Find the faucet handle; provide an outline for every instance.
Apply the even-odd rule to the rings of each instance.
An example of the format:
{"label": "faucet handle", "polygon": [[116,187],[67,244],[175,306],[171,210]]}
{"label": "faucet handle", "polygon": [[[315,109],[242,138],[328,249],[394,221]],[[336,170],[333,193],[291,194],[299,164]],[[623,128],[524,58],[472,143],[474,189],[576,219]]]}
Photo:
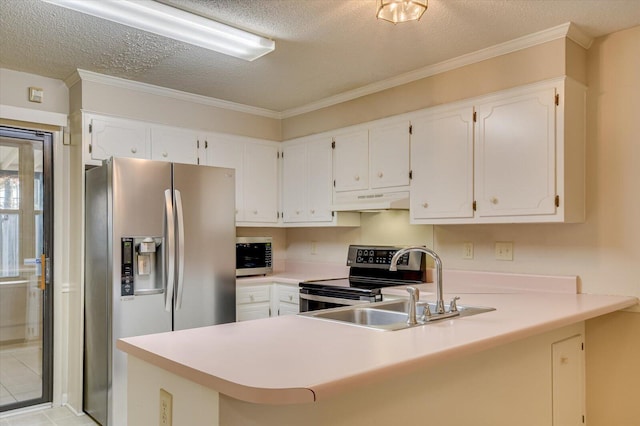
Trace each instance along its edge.
{"label": "faucet handle", "polygon": [[453,297],[450,303],[449,311],[452,312],[458,312],[457,304],[457,300],[461,299],[459,298],[461,297],[456,296],[454,297]]}

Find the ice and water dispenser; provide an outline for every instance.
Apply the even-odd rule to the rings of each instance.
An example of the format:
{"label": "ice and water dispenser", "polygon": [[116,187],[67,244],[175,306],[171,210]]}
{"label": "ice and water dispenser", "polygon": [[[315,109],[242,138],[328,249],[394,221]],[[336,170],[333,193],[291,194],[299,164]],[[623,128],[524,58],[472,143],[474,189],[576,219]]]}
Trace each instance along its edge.
{"label": "ice and water dispenser", "polygon": [[121,239],[122,259],[121,296],[129,296],[161,293],[164,291],[163,278],[164,271],[163,240],[161,237],[125,237]]}

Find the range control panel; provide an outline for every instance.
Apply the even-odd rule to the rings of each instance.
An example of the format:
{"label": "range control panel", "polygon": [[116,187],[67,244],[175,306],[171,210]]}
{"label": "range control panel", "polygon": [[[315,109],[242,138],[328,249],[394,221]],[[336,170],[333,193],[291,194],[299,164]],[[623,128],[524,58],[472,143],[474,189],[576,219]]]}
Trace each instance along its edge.
{"label": "range control panel", "polygon": [[[394,254],[403,247],[395,247],[391,246],[387,247],[379,246],[362,246],[350,245],[348,253],[347,266],[365,268],[381,268],[388,269]],[[420,270],[423,254],[419,252],[411,252],[403,255],[399,260],[397,264],[399,269]]]}

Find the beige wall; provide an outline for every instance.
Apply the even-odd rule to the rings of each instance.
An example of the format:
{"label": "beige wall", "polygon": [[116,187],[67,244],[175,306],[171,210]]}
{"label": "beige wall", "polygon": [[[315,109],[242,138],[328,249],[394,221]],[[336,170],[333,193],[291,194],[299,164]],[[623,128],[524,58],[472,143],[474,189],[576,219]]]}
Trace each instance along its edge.
{"label": "beige wall", "polygon": [[88,111],[109,114],[128,118],[205,131],[212,131],[278,141],[282,140],[280,120],[241,112],[224,109],[213,106],[168,97],[151,93],[123,88],[92,81],[83,81],[75,84],[72,90],[72,99],[77,109],[77,86],[81,84],[81,109]]}
{"label": "beige wall", "polygon": [[[581,49],[575,43],[561,39],[486,60],[399,86],[323,109],[292,117],[283,120],[283,139],[288,140],[293,138],[369,121],[480,95],[546,79],[565,75],[565,56],[567,51],[571,52],[571,58],[579,58]],[[580,64],[576,64],[570,75],[579,81],[584,81],[584,75],[581,80]]]}
{"label": "beige wall", "polygon": [[[67,114],[69,110],[69,97],[68,90],[63,81],[26,73],[0,68],[0,104],[40,111],[52,112],[63,114]],[[44,89],[43,103],[36,103],[28,101],[28,87],[36,87]]]}

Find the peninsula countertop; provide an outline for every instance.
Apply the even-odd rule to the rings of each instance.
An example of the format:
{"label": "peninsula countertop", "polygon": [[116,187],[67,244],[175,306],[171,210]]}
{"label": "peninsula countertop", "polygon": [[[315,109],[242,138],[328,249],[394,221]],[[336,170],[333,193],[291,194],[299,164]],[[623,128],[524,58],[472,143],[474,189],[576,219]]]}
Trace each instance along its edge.
{"label": "peninsula countertop", "polygon": [[[148,363],[237,399],[255,403],[274,404],[308,403],[329,398],[347,390],[438,363],[448,359],[467,355],[632,306],[639,302],[635,297],[580,294],[565,292],[517,292],[517,284],[510,293],[478,293],[476,288],[468,292],[445,293],[445,300],[456,295],[464,296],[459,304],[493,307],[497,310],[473,316],[447,320],[398,331],[381,331],[296,315],[278,317],[121,339],[116,343],[119,349]],[[432,284],[419,285],[423,292],[421,300],[433,300]],[[398,289],[389,293],[403,294],[403,290]]]}

